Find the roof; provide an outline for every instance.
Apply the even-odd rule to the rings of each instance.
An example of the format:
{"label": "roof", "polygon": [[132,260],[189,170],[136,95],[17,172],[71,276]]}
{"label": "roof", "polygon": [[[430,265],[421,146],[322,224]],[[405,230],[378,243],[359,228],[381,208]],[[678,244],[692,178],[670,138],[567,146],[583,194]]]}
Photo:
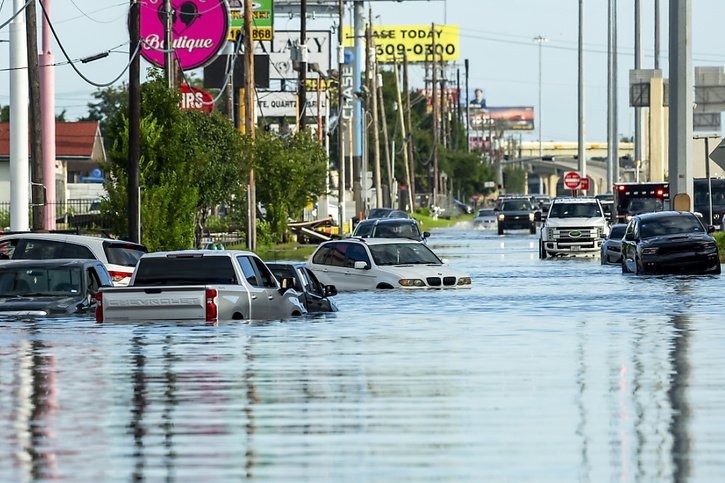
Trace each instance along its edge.
{"label": "roof", "polygon": [[40,268],[73,266],[84,267],[90,265],[94,266],[102,262],[95,259],[49,259],[37,260],[20,259],[18,260],[6,260],[0,261],[0,269],[7,268],[11,268],[20,267],[18,268],[35,267]]}
{"label": "roof", "polygon": [[[100,139],[99,121],[60,122],[56,121],[56,157],[60,158],[67,157],[81,157],[92,158],[97,139]],[[0,123],[0,156],[9,156],[10,150],[10,127],[8,122]]]}
{"label": "roof", "polygon": [[551,202],[555,204],[562,203],[590,203],[594,202],[595,203],[599,201],[595,198],[591,197],[558,197]]}
{"label": "roof", "polygon": [[684,217],[685,215],[697,217],[694,213],[686,211],[660,211],[658,212],[651,212],[634,215],[635,217],[646,220],[651,219],[660,218],[679,215]]}
{"label": "roof", "polygon": [[334,240],[322,243],[324,244],[346,242],[352,242],[361,243],[369,245],[396,244],[404,243],[415,244],[422,244],[419,241],[408,238],[373,238],[351,237],[338,240]]}
{"label": "roof", "polygon": [[145,258],[175,256],[179,257],[182,256],[192,257],[207,256],[223,256],[252,255],[257,255],[251,252],[239,250],[215,250],[193,249],[191,250],[184,250],[168,251],[147,253],[142,256]]}

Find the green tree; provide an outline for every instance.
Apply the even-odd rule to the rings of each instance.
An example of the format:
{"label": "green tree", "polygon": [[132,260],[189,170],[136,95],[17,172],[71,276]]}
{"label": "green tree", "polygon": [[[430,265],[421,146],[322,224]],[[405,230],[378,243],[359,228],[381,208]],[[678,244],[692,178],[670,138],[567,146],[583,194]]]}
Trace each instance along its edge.
{"label": "green tree", "polygon": [[257,200],[266,208],[266,217],[276,241],[284,240],[288,218],[299,219],[306,205],[325,192],[325,185],[327,158],[323,148],[307,134],[299,133],[286,139],[275,137],[266,133],[260,133],[254,141],[254,163],[256,171]]}
{"label": "green tree", "polygon": [[526,171],[521,168],[513,166],[508,166],[504,168],[504,187],[508,193],[525,193],[526,175]]}
{"label": "green tree", "polygon": [[99,121],[101,133],[104,139],[104,143],[107,149],[111,147],[112,135],[109,131],[109,123],[116,117],[118,113],[127,111],[128,101],[128,85],[124,83],[117,87],[111,86],[104,88],[99,88],[93,95],[95,101],[87,104],[89,110],[87,116],[79,118],[79,121]]}
{"label": "green tree", "polygon": [[0,106],[0,122],[9,122],[10,116],[10,106],[8,105],[6,106]]}

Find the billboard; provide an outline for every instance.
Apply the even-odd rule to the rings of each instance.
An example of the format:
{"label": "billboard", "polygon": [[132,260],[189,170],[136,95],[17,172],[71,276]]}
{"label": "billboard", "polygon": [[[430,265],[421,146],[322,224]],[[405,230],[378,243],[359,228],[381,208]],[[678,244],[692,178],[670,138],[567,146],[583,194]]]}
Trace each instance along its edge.
{"label": "billboard", "polygon": [[534,120],[534,106],[492,107],[474,109],[472,105],[470,109],[469,121],[471,128],[478,129],[487,129],[491,128],[506,131],[530,131],[535,129]]}
{"label": "billboard", "polygon": [[[389,63],[402,61],[405,53],[409,62],[422,62],[435,60],[440,61],[454,61],[459,59],[459,30],[457,25],[410,25],[406,26],[373,26],[373,35],[377,62]],[[345,27],[343,31],[345,47],[352,47],[354,43],[354,35],[352,27]],[[433,41],[435,41],[435,53],[433,49]]]}
{"label": "billboard", "polygon": [[[289,91],[268,91],[266,92],[258,92],[257,103],[258,107],[254,112],[260,117],[297,117],[297,93]],[[317,96],[315,92],[308,92],[307,95],[306,117],[314,117],[318,115],[317,108]],[[327,97],[326,92],[321,92],[321,103],[322,115],[325,116]]]}
{"label": "billboard", "polygon": [[[452,109],[456,107],[458,103],[459,92],[457,88],[446,88],[443,93],[441,89],[437,89],[437,93],[439,105],[440,106],[441,97],[443,97],[449,109]],[[427,109],[429,113],[432,109],[432,88],[425,89],[420,88],[416,90],[418,94],[426,97]]]}
{"label": "billboard", "polygon": [[[273,7],[273,0],[255,0],[252,6],[253,25],[252,36],[254,41],[270,40],[274,37],[273,24],[274,14]],[[244,9],[243,0],[228,0],[230,11],[231,21],[227,40],[236,41],[243,32],[244,22]]]}
{"label": "billboard", "polygon": [[[269,55],[270,63],[270,79],[296,79],[298,74],[294,67],[291,57],[293,47],[300,39],[300,31],[276,31],[273,40],[255,43],[255,54]],[[312,73],[313,78],[318,76],[311,70],[312,64],[317,64],[322,72],[327,73],[331,68],[331,31],[306,31],[306,44],[308,52],[308,73]]]}

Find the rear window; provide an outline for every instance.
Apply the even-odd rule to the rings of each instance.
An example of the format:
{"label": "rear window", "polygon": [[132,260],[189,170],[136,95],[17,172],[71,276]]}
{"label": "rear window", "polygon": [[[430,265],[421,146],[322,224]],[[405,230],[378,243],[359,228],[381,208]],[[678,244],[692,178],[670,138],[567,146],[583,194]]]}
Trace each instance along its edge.
{"label": "rear window", "polygon": [[140,257],[148,250],[142,245],[124,242],[104,242],[104,251],[108,260],[108,263],[128,267],[135,267]]}
{"label": "rear window", "polygon": [[142,260],[138,266],[134,286],[159,286],[182,285],[229,284],[238,284],[233,266],[232,259],[226,256],[195,256],[191,257],[149,257]]}

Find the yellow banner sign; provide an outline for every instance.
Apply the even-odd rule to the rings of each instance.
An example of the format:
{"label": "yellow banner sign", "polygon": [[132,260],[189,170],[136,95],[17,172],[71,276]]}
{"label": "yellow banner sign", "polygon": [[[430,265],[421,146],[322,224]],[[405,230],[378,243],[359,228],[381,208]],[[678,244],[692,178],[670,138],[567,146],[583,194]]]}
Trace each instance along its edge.
{"label": "yellow banner sign", "polygon": [[[404,53],[409,62],[422,62],[435,60],[440,61],[453,61],[459,59],[459,30],[457,25],[409,25],[407,26],[377,26],[373,28],[373,35],[375,46],[376,56],[379,62],[386,63],[391,63],[395,60],[402,61]],[[355,42],[352,27],[344,27],[344,45],[351,48]]]}

